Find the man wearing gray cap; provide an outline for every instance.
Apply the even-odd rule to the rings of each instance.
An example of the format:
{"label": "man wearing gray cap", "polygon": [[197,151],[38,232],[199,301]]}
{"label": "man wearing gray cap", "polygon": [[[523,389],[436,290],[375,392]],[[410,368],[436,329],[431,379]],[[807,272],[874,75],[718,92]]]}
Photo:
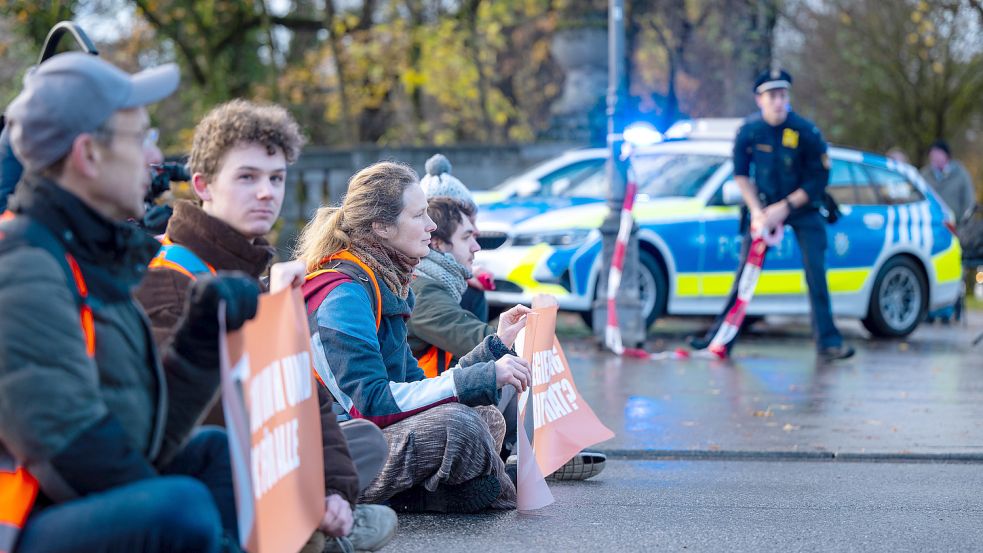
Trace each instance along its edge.
{"label": "man wearing gray cap", "polygon": [[222,430],[191,431],[218,387],[218,304],[225,301],[227,327],[236,329],[255,314],[258,288],[251,278],[231,274],[199,279],[191,292],[186,316],[171,342],[158,356],[145,315],[131,295],[160,244],[127,220],[142,217],[150,176],[148,165],[162,160],[145,106],[163,99],[177,89],[179,73],[172,63],[131,76],[94,55],[65,52],[45,61],[26,76],[24,89],[6,110],[12,146],[26,173],[0,225],[0,427],[0,551],[32,552],[89,551],[238,551],[234,499],[226,438]]}

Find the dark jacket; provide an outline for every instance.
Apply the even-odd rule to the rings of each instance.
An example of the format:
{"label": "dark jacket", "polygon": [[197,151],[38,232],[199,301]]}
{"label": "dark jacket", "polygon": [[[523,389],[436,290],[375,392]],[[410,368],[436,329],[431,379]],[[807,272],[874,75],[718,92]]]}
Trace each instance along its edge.
{"label": "dark jacket", "polygon": [[96,345],[93,359],[87,354],[74,287],[57,261],[47,251],[27,245],[14,246],[0,258],[0,402],[0,445],[35,474],[47,499],[59,502],[155,476],[181,447],[218,387],[218,366],[203,366],[198,359],[185,359],[168,347],[159,359],[146,316],[131,294],[160,245],[134,225],[109,221],[72,194],[49,180],[32,177],[24,180],[10,203],[13,211],[44,226],[77,261],[88,288],[88,304],[93,311]]}
{"label": "dark jacket", "polygon": [[499,398],[496,383],[494,361],[510,352],[496,335],[488,337],[461,359],[460,366],[444,372],[439,377],[426,379],[407,343],[406,321],[413,309],[414,295],[412,290],[406,300],[401,299],[380,281],[382,322],[377,331],[371,301],[364,287],[356,282],[346,282],[335,287],[317,309],[311,321],[315,366],[337,403],[336,409],[342,418],[364,418],[384,427],[441,404],[455,401],[471,406],[496,404]]}
{"label": "dark jacket", "polygon": [[[267,269],[273,257],[274,248],[262,239],[251,242],[225,222],[209,215],[191,201],[177,202],[173,215],[168,224],[166,234],[173,242],[189,248],[201,259],[219,271],[236,270],[244,272],[258,279]],[[190,278],[176,271],[163,268],[154,268],[149,270],[136,293],[137,299],[142,303],[150,318],[155,339],[158,345],[169,343],[183,314],[186,298],[192,283]],[[358,477],[345,440],[334,414],[328,409],[322,415],[322,440],[323,444],[326,494],[337,493],[354,505],[358,494]],[[222,424],[220,403],[212,411],[207,422]],[[319,392],[327,397],[320,403],[330,403],[330,398],[319,385]]]}
{"label": "dark jacket", "polygon": [[795,210],[796,212],[816,210],[823,205],[824,193],[829,179],[829,164],[826,144],[818,128],[810,121],[790,111],[782,125],[772,126],[763,120],[760,113],[748,117],[736,136],[733,152],[734,175],[753,178],[763,207],[778,202],[800,187],[808,194],[809,202]]}
{"label": "dark jacket", "polygon": [[0,125],[4,127],[0,132],[0,212],[6,210],[9,197],[12,195],[22,174],[22,166],[15,156],[10,141],[9,130],[9,126]]}
{"label": "dark jacket", "polygon": [[455,301],[449,290],[442,284],[436,280],[420,275],[412,281],[411,286],[415,294],[415,303],[411,317],[407,320],[408,342],[415,357],[420,359],[432,345],[452,354],[455,359],[464,356],[487,337],[495,334],[495,329],[478,318]]}
{"label": "dark jacket", "polygon": [[[188,248],[204,261],[217,270],[228,271],[241,271],[258,279],[267,270],[274,254],[274,248],[267,242],[261,239],[253,243],[224,222],[208,215],[199,207],[188,200],[175,203],[174,212],[167,225],[166,235],[174,242]],[[192,282],[190,278],[174,270],[155,268],[149,271],[135,292],[136,297],[147,312],[158,345],[170,342],[185,308],[186,298]]]}

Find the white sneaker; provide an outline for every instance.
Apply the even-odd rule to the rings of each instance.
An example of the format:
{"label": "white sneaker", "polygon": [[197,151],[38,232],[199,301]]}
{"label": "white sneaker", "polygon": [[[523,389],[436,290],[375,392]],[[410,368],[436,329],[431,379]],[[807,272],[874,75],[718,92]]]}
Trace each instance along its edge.
{"label": "white sneaker", "polygon": [[606,457],[603,453],[587,451],[586,450],[579,453],[566,463],[554,472],[546,477],[547,480],[565,481],[574,480],[585,480],[594,477],[602,472],[606,463]]}

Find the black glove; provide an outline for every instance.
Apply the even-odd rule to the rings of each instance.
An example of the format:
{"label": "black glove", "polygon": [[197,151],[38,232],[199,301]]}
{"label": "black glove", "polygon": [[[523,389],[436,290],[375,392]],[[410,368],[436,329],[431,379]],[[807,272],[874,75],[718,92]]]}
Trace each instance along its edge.
{"label": "black glove", "polygon": [[224,272],[214,276],[199,277],[194,283],[188,296],[183,318],[174,337],[173,348],[181,356],[202,366],[217,367],[219,362],[218,339],[219,328],[218,319],[218,309],[220,301],[224,300],[226,304],[226,330],[237,330],[248,320],[256,315],[260,290],[256,280],[242,272]]}

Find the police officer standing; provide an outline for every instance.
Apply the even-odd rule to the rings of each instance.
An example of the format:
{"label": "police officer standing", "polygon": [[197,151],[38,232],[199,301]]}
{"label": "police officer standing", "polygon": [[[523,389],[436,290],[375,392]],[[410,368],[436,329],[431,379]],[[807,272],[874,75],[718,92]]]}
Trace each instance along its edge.
{"label": "police officer standing", "polygon": [[[823,204],[830,166],[825,143],[819,130],[812,122],[789,110],[789,90],[793,79],[786,71],[775,69],[761,74],[755,81],[755,99],[761,113],[750,116],[738,132],[733,151],[734,176],[745,202],[741,227],[744,234],[738,276],[744,269],[753,236],[787,225],[793,229],[802,254],[812,313],[813,330],[817,340],[818,356],[824,362],[853,356],[854,349],[844,345],[842,336],[834,325],[826,277],[825,256],[827,241],[825,221],[818,208]],[[704,340],[694,341],[693,345],[701,349],[708,345],[737,299],[738,279],[736,279],[724,311]]]}

